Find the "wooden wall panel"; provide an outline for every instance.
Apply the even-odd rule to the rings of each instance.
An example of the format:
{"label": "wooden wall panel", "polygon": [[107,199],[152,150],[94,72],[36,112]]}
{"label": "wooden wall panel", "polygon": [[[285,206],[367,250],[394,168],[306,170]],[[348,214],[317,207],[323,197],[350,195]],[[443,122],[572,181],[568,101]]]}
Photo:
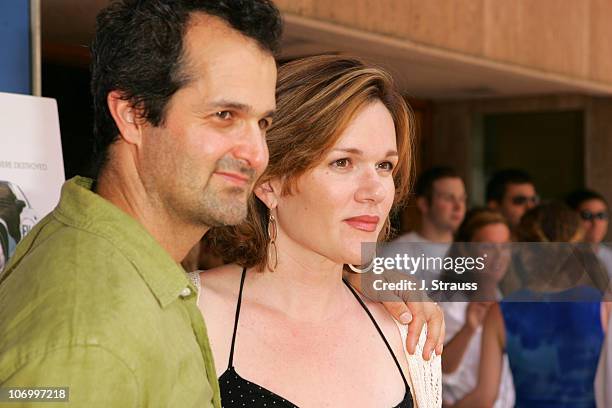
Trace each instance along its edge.
{"label": "wooden wall panel", "polygon": [[516,0],[511,2],[499,0],[486,0],[486,17],[484,41],[485,57],[493,60],[507,62],[529,67],[535,67],[548,72],[554,72],[576,77],[586,77],[588,73],[589,1],[563,0]]}
{"label": "wooden wall panel", "polygon": [[315,18],[353,28],[384,34],[446,49],[461,51],[473,55],[482,55],[483,33],[483,4],[485,0],[458,0],[454,1],[444,0],[335,0],[334,2],[310,0],[279,0],[275,1],[282,10],[306,17]]}
{"label": "wooden wall panel", "polygon": [[406,21],[405,25],[404,36],[417,42],[451,50],[459,51],[472,55],[481,55],[483,51],[484,19],[484,0],[459,0],[450,2],[446,0],[423,1],[419,0],[405,1],[407,5],[401,18]]}
{"label": "wooden wall panel", "polygon": [[274,0],[283,11],[356,29],[386,35],[439,49],[443,49],[491,60],[540,70],[544,72],[564,75],[574,78],[612,83],[612,1],[607,0],[371,0]]}
{"label": "wooden wall panel", "polygon": [[612,83],[612,1],[608,0],[591,0],[590,33],[589,77],[593,80]]}

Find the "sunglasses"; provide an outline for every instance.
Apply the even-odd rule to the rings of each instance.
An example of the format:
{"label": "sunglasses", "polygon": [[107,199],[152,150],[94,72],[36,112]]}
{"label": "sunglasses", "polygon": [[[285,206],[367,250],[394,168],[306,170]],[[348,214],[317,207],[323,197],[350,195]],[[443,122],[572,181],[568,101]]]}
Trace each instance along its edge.
{"label": "sunglasses", "polygon": [[609,216],[608,212],[603,211],[594,213],[590,211],[586,210],[582,211],[580,211],[580,216],[583,220],[588,221],[597,219],[600,220],[608,220]]}
{"label": "sunglasses", "polygon": [[531,196],[519,195],[511,198],[511,200],[512,204],[517,205],[525,205],[530,202],[531,203],[535,205],[539,203],[540,199],[537,195]]}

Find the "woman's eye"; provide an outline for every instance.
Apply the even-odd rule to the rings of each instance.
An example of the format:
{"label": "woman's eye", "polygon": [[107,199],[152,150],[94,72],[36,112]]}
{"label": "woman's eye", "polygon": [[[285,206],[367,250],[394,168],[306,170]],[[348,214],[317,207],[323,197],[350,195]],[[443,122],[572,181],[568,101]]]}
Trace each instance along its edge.
{"label": "woman's eye", "polygon": [[388,171],[392,171],[394,167],[394,165],[392,162],[386,161],[384,162],[378,164],[380,165],[378,165],[380,169]]}
{"label": "woman's eye", "polygon": [[339,168],[345,168],[349,166],[350,164],[350,159],[346,158],[341,158],[343,159],[334,160],[336,161],[332,162],[332,166]]}
{"label": "woman's eye", "polygon": [[232,118],[232,113],[229,111],[220,111],[215,113],[215,115],[219,118],[223,120],[228,120]]}

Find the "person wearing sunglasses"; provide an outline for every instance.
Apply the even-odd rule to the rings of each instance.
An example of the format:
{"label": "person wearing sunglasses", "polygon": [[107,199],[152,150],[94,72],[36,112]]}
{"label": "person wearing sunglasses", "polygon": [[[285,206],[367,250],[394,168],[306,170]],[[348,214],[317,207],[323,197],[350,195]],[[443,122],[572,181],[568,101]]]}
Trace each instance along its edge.
{"label": "person wearing sunglasses", "polygon": [[600,261],[606,269],[612,279],[612,249],[608,246],[602,243],[607,234],[609,221],[609,209],[606,199],[599,193],[595,191],[587,189],[581,189],[573,192],[568,195],[565,202],[578,213],[581,219],[585,233],[584,238],[585,241],[594,245],[594,249]]}
{"label": "person wearing sunglasses", "polygon": [[524,213],[538,204],[539,200],[533,180],[530,175],[521,170],[515,169],[505,169],[497,172],[492,176],[486,187],[486,200],[487,206],[491,209],[500,211],[506,217],[512,228],[515,228],[519,223]]}

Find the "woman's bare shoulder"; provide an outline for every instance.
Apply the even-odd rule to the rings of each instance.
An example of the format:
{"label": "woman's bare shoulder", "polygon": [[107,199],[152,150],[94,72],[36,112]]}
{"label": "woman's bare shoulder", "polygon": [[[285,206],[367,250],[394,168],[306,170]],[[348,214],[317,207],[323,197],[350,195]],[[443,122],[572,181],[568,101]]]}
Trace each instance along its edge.
{"label": "woman's bare shoulder", "polygon": [[235,296],[239,290],[240,281],[243,268],[236,264],[229,264],[207,270],[199,271],[201,291],[205,292],[213,292],[221,296],[228,296],[235,297]]}
{"label": "woman's bare shoulder", "polygon": [[381,329],[394,350],[395,352],[403,350],[402,347],[401,335],[398,329],[398,327],[393,318],[384,307],[382,303],[372,301],[368,299],[364,299],[364,302]]}

